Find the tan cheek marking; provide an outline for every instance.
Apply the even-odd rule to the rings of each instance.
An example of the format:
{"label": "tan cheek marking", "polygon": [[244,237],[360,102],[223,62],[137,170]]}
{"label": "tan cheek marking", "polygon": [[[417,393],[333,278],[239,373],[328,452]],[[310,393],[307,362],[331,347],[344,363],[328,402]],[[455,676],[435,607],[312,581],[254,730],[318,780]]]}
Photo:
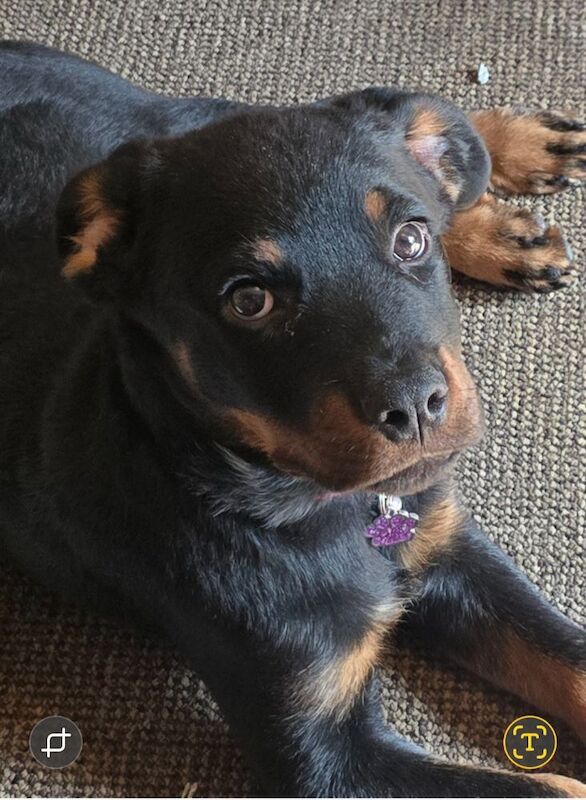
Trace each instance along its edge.
{"label": "tan cheek marking", "polygon": [[341,490],[369,484],[388,476],[392,470],[389,465],[394,463],[408,465],[418,460],[419,454],[418,447],[411,443],[389,444],[384,437],[359,422],[346,400],[342,396],[332,395],[317,408],[309,431],[299,431],[290,429],[273,420],[254,413],[238,409],[229,410],[225,416],[234,424],[240,439],[251,448],[261,450],[280,468],[293,473],[304,474],[326,482],[329,487]]}
{"label": "tan cheek marking", "polygon": [[78,234],[70,238],[77,246],[77,250],[66,259],[62,272],[66,278],[72,278],[81,273],[86,272],[92,269],[96,261],[98,249],[114,236],[120,224],[119,216],[105,205],[98,176],[91,173],[83,179],[79,188],[79,199],[80,213],[83,219],[87,220]]}
{"label": "tan cheek marking", "polygon": [[[389,443],[382,435],[360,421],[345,398],[333,393],[324,399],[314,412],[309,428],[305,431],[293,430],[267,417],[240,409],[226,410],[226,418],[234,427],[240,440],[251,448],[259,450],[269,457],[277,467],[292,473],[308,475],[325,482],[328,487],[341,490],[369,485],[386,478],[417,463],[424,453],[416,442]],[[441,349],[440,356],[449,386],[448,417],[446,424],[431,435],[425,452],[429,455],[446,455],[478,441],[483,431],[482,411],[474,383],[461,358],[446,349]]]}
{"label": "tan cheek marking", "polygon": [[451,542],[467,517],[453,496],[448,496],[428,511],[417,526],[417,533],[411,541],[398,547],[399,558],[404,568],[413,574],[421,573],[431,565],[435,556],[449,548]]}
{"label": "tan cheek marking", "polygon": [[383,193],[379,190],[374,189],[369,191],[365,196],[364,205],[364,209],[366,214],[373,222],[377,222],[382,218],[387,206],[387,201]]}
{"label": "tan cheek marking", "polygon": [[453,351],[443,346],[439,351],[439,358],[449,387],[448,402],[448,417],[445,429],[437,431],[448,443],[451,436],[455,433],[460,442],[465,442],[468,447],[480,441],[485,430],[484,415],[476,385],[459,352]]}
{"label": "tan cheek marking", "polygon": [[[240,440],[251,448],[259,450],[269,457],[277,467],[292,473],[308,475],[326,482],[327,486],[341,490],[369,485],[392,475],[417,463],[424,454],[416,442],[390,443],[380,434],[361,422],[346,399],[332,392],[315,410],[309,428],[304,431],[290,429],[277,421],[253,412],[237,409],[226,410],[226,417],[235,429]],[[444,347],[439,354],[449,387],[447,423],[429,437],[426,453],[430,455],[446,455],[478,441],[483,431],[483,416],[475,385],[461,357]]]}
{"label": "tan cheek marking", "polygon": [[267,262],[277,267],[281,265],[283,261],[283,253],[277,244],[273,240],[267,239],[258,239],[253,246],[253,255],[257,260]]}
{"label": "tan cheek marking", "polygon": [[195,385],[195,381],[189,349],[187,343],[183,341],[178,341],[171,349],[173,358],[181,374],[188,384],[193,387]]}
{"label": "tan cheek marking", "polygon": [[245,444],[270,456],[273,452],[279,435],[279,429],[276,423],[262,415],[240,409],[233,409],[227,412],[226,417],[236,423],[239,435]]}

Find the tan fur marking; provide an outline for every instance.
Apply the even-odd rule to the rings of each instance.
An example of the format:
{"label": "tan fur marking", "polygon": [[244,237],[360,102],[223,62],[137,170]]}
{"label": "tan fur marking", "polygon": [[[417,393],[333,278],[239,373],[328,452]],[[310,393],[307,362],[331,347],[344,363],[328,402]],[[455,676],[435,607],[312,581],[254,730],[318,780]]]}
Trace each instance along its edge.
{"label": "tan fur marking", "polygon": [[[522,209],[499,202],[491,195],[485,194],[476,205],[455,215],[447,232],[441,237],[450,267],[475,279],[501,286],[509,286],[518,288],[518,284],[511,280],[505,275],[504,270],[523,271],[528,277],[553,264],[563,269],[569,267],[571,262],[567,252],[561,231],[555,227],[544,231],[540,223],[528,209]],[[529,241],[545,234],[549,237],[546,244],[529,249],[520,247],[517,236]]]}
{"label": "tan fur marking", "polygon": [[178,341],[172,348],[172,356],[182,376],[190,386],[194,386],[195,381],[188,344],[184,341]]}
{"label": "tan fur marking", "polygon": [[[504,775],[516,775],[523,780],[537,780],[546,784],[556,791],[564,792],[567,797],[586,797],[586,785],[575,779],[552,773],[534,773],[522,771],[515,772],[491,767],[484,767],[480,768],[474,765],[464,764],[457,764],[458,769],[466,769],[476,773],[490,773]],[[449,770],[451,765],[444,762],[439,762]],[[522,797],[524,793],[520,792],[518,796]]]}
{"label": "tan fur marking", "polygon": [[541,650],[520,638],[512,629],[502,626],[496,634],[493,630],[485,640],[483,645],[468,659],[460,659],[459,663],[475,672],[490,682],[507,690],[540,709],[565,720],[582,739],[586,741],[586,673]]}
{"label": "tan fur marking", "polygon": [[346,707],[360,690],[369,676],[379,656],[382,644],[382,630],[374,629],[367,633],[364,638],[339,665],[339,672],[335,693],[327,698],[332,707],[338,710]]}
{"label": "tan fur marking", "polygon": [[277,267],[281,265],[283,260],[283,254],[277,243],[269,239],[259,239],[254,243],[253,250],[253,255],[257,260],[267,262]]}
{"label": "tan fur marking", "polygon": [[462,183],[455,174],[449,174],[451,173],[455,173],[455,170],[450,170],[447,166],[443,170],[443,174],[442,187],[445,193],[451,201],[455,203],[459,198],[462,188]]}
{"label": "tan fur marking", "polygon": [[445,194],[452,202],[456,202],[461,192],[461,181],[449,159],[443,155],[443,149],[441,137],[446,135],[448,127],[446,121],[433,109],[425,107],[417,112],[407,131],[406,138],[406,146],[412,157],[431,171],[440,183]]}
{"label": "tan fur marking", "polygon": [[86,221],[80,232],[70,239],[77,245],[77,250],[66,259],[62,272],[66,278],[72,278],[81,273],[91,270],[95,264],[98,249],[114,236],[120,222],[118,215],[111,209],[107,208],[103,199],[99,177],[95,173],[91,172],[81,180],[79,188],[79,203],[81,216]]}
{"label": "tan fur marking", "polygon": [[432,109],[425,107],[416,113],[416,115],[409,127],[407,134],[407,139],[419,139],[430,136],[440,136],[445,133],[446,125],[443,119]]}
{"label": "tan fur marking", "polygon": [[423,518],[417,526],[417,534],[411,541],[400,546],[399,557],[404,567],[411,573],[420,573],[430,566],[435,556],[448,548],[452,539],[465,519],[465,515],[452,495],[448,496],[431,509]]}
{"label": "tan fur marking", "polygon": [[402,608],[384,608],[377,614],[378,620],[373,623],[373,627],[346,653],[324,665],[317,663],[302,673],[293,693],[296,710],[316,716],[333,715],[339,721],[346,715],[370,676],[382,652],[385,638],[395,625],[402,613]]}
{"label": "tan fur marking", "polygon": [[[545,126],[537,113],[522,113],[506,107],[487,111],[475,112],[470,115],[471,121],[484,140],[492,160],[492,184],[497,188],[509,193],[524,193],[536,191],[536,181],[563,173],[569,178],[584,179],[584,169],[577,164],[573,166],[570,158],[548,152],[547,145],[562,142],[567,145],[586,143],[586,136],[583,132],[569,133],[562,133],[554,131]],[[555,186],[550,189],[542,185],[537,191],[555,191]]]}
{"label": "tan fur marking", "polygon": [[332,394],[323,401],[316,410],[309,431],[289,429],[277,421],[245,410],[233,409],[226,414],[236,425],[240,436],[245,443],[269,456],[278,467],[292,474],[309,475],[330,488],[342,490],[356,486],[365,472],[369,473],[368,483],[372,483],[374,476],[383,473],[389,474],[389,465],[381,462],[390,456],[399,463],[412,464],[418,460],[418,449],[409,443],[391,444],[380,434],[359,421],[345,398],[340,395]]}
{"label": "tan fur marking", "polygon": [[387,206],[387,201],[385,195],[380,190],[372,189],[365,195],[364,208],[367,215],[373,222],[377,222],[382,218]]}
{"label": "tan fur marking", "polygon": [[364,487],[396,476],[395,493],[419,491],[428,486],[434,469],[434,483],[438,478],[437,465],[454,453],[478,441],[483,430],[482,414],[474,384],[459,354],[442,349],[440,355],[449,390],[446,423],[428,436],[423,446],[415,442],[392,443],[379,431],[361,421],[345,397],[335,393],[328,394],[316,407],[305,429],[292,429],[271,418],[240,409],[226,409],[225,416],[245,444],[266,454],[278,468],[291,474],[309,476],[328,489],[343,490]]}
{"label": "tan fur marking", "polygon": [[582,739],[586,741],[586,673],[540,651],[535,647],[521,639],[511,631],[503,633],[503,642],[500,649],[498,661],[502,666],[495,675],[494,663],[486,667],[487,677],[537,707],[564,719],[570,724]]}
{"label": "tan fur marking", "polygon": [[554,790],[564,792],[569,797],[586,797],[586,784],[574,779],[560,775],[551,773],[541,773],[528,775],[531,779],[539,781],[553,788]]}
{"label": "tan fur marking", "polygon": [[[474,381],[459,351],[452,350],[444,346],[440,348],[439,355],[444,374],[448,384],[448,411],[447,426],[450,431],[450,436],[463,436],[470,445],[478,442],[484,432],[484,416]],[[444,437],[448,436],[448,432],[444,432]]]}

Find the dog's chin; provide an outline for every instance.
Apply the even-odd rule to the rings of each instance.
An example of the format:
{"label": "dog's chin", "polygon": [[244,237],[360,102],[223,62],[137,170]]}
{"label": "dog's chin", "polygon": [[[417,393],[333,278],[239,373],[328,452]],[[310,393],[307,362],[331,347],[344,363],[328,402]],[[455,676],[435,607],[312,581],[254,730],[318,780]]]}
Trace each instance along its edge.
{"label": "dog's chin", "polygon": [[371,484],[357,483],[355,488],[351,487],[341,490],[325,486],[323,479],[320,483],[326,490],[319,499],[329,499],[338,496],[351,494],[358,492],[384,493],[399,496],[407,496],[419,493],[439,483],[449,477],[461,453],[455,452],[450,455],[433,459],[425,459],[410,467],[384,479]]}
{"label": "dog's chin", "polygon": [[398,496],[406,496],[419,493],[435,485],[449,477],[459,457],[459,453],[455,452],[446,457],[432,460],[422,461],[390,477],[369,486],[367,491],[390,494]]}

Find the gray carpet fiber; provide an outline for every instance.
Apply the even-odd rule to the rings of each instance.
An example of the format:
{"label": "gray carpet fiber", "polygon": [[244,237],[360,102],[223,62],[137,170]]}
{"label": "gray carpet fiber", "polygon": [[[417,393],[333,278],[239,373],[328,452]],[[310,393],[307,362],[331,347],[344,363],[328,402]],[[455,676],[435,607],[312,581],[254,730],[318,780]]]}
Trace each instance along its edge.
{"label": "gray carpet fiber", "polygon": [[[91,58],[149,88],[175,94],[208,93],[247,100],[293,102],[378,83],[423,87],[442,93],[469,109],[507,103],[571,109],[585,117],[586,66],[584,17],[582,0],[513,0],[508,2],[463,0],[265,0],[0,0],[0,36],[41,41]],[[114,623],[73,610],[2,565],[0,569],[0,796],[140,795],[165,796],[183,793],[229,796],[252,792],[253,784],[234,741],[203,684],[164,642],[146,640]],[[466,354],[481,388],[490,428],[487,438],[461,465],[462,490],[476,517],[560,609],[583,623],[585,610],[586,447],[584,283],[549,297],[520,296],[463,285],[456,287],[462,310]],[[445,665],[424,663],[418,655],[397,654],[385,667],[385,704],[390,718],[403,735],[439,754],[483,764],[507,766],[500,744],[504,727],[516,716],[531,711],[525,704]],[[74,766],[57,772],[44,771],[28,756],[27,741],[33,723],[50,713],[61,713],[77,721],[86,739],[82,756]],[[570,236],[579,263],[586,255],[583,194],[575,192],[552,199],[526,201],[560,221]],[[561,722],[558,726],[560,746],[552,768],[584,779],[584,752]],[[481,60],[491,68],[491,81],[482,87],[467,76]]]}

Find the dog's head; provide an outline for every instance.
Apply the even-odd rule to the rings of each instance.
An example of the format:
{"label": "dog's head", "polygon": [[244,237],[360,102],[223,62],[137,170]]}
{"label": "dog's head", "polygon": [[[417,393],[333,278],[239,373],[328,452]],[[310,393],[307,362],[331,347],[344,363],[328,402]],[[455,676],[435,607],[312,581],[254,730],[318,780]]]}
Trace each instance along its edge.
{"label": "dog's head", "polygon": [[448,103],[426,96],[372,90],[325,103],[290,109],[249,110],[177,139],[125,145],[103,163],[78,175],[65,190],[59,206],[59,236],[65,276],[145,332],[160,351],[160,368],[201,422],[202,434],[252,460],[265,460],[284,473],[306,478],[334,492],[374,486],[405,494],[431,484],[455,455],[478,438],[482,422],[476,392],[460,357],[458,319],[439,238],[455,210],[473,202],[486,187],[489,157],[464,116]]}

